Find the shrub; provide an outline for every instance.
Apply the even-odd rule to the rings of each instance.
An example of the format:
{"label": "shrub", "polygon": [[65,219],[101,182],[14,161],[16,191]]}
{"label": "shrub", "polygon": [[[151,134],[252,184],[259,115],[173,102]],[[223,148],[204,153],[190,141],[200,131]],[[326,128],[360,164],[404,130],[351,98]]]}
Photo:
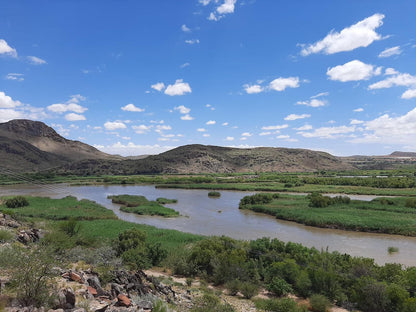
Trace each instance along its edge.
{"label": "shrub", "polygon": [[125,231],[119,234],[117,248],[118,254],[120,255],[126,251],[131,250],[129,249],[134,249],[140,246],[144,246],[145,244],[146,237],[146,233],[138,229],[134,228]]}
{"label": "shrub", "polygon": [[297,277],[295,281],[295,287],[297,291],[299,294],[300,295],[305,298],[309,296],[311,291],[312,283],[307,272],[305,271],[301,271]]}
{"label": "shrub", "polygon": [[11,232],[7,230],[0,229],[0,243],[5,243],[10,241],[13,240],[14,236],[15,235]]}
{"label": "shrub", "polygon": [[246,196],[241,199],[239,205],[241,209],[244,205],[266,204],[271,203],[274,198],[278,198],[279,195],[277,194],[261,193],[259,194],[252,195],[250,196]]}
{"label": "shrub", "polygon": [[315,294],[310,297],[310,305],[312,309],[312,311],[317,312],[325,312],[329,310],[330,304],[329,300],[324,296],[319,294]]}
{"label": "shrub", "polygon": [[241,282],[240,287],[240,291],[243,295],[245,298],[250,299],[254,296],[258,294],[258,289],[259,289],[258,285],[251,282]]}
{"label": "shrub", "polygon": [[61,222],[59,225],[59,229],[71,237],[75,236],[79,231],[81,227],[78,221],[74,218],[70,218],[69,220]]}
{"label": "shrub", "polygon": [[287,295],[289,293],[293,292],[293,290],[290,284],[287,283],[284,279],[277,277],[273,277],[273,278],[269,284],[267,285],[267,289],[276,295],[280,297],[281,296]]}
{"label": "shrub", "polygon": [[231,296],[235,296],[239,291],[240,290],[241,282],[239,280],[235,279],[236,280],[232,280],[225,283],[225,288],[228,289],[229,293]]}
{"label": "shrub", "polygon": [[215,311],[228,312],[234,312],[234,310],[230,305],[226,303],[222,304],[219,297],[214,295],[215,294],[204,294],[202,297],[198,298],[196,303],[194,307],[189,311],[194,312],[211,312]]}
{"label": "shrub", "polygon": [[211,191],[208,193],[208,197],[217,197],[217,198],[221,196],[221,193],[216,191]]}
{"label": "shrub", "polygon": [[414,198],[410,198],[406,200],[405,205],[407,207],[412,208],[416,208],[416,199]]}
{"label": "shrub", "polygon": [[10,198],[5,201],[5,204],[7,208],[17,208],[27,206],[29,205],[29,203],[25,197],[21,196],[15,196],[17,197]]}
{"label": "shrub", "polygon": [[315,192],[314,192],[309,196],[310,202],[309,207],[322,208],[327,207],[331,202],[331,198],[327,196],[323,196],[322,194]]}
{"label": "shrub", "polygon": [[303,306],[304,307],[299,307],[295,301],[293,299],[289,298],[278,298],[276,299],[261,299],[255,300],[255,305],[257,309],[266,310],[264,311],[283,312],[302,312],[307,311],[307,307]]}

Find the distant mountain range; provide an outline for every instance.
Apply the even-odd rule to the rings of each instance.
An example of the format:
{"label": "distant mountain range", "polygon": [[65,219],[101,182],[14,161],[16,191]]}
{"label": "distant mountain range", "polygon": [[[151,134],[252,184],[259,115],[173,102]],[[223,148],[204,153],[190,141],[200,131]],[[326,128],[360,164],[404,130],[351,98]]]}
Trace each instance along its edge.
{"label": "distant mountain range", "polygon": [[52,128],[39,121],[23,120],[13,120],[8,122],[0,124],[0,172],[5,169],[22,172],[32,172],[48,170],[58,173],[67,173],[83,175],[116,174],[201,173],[261,172],[308,172],[324,170],[352,170],[358,168],[368,168],[375,166],[385,169],[397,160],[402,162],[409,158],[416,158],[416,153],[395,152],[388,156],[364,156],[336,157],[327,153],[303,149],[298,149],[263,147],[244,149],[214,146],[194,145],[182,146],[158,155],[127,157],[106,154],[87,144],[77,141],[68,140],[61,136]]}

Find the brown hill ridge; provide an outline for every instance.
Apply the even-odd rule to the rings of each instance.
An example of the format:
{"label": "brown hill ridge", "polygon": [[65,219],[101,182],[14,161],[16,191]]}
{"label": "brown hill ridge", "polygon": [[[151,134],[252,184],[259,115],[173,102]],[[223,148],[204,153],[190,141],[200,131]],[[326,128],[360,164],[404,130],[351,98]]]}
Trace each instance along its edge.
{"label": "brown hill ridge", "polygon": [[52,128],[41,122],[22,119],[20,120],[14,120],[4,123],[0,123],[0,159],[2,159],[1,167],[18,171],[35,171],[42,170],[86,159],[116,159],[117,157],[103,153],[95,148],[84,143],[77,141],[68,140],[61,136]]}

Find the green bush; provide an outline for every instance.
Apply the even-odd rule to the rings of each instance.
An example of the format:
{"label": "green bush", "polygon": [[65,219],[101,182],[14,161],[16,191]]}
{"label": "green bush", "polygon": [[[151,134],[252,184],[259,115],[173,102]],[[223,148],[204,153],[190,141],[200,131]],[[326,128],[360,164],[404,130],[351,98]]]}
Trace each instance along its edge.
{"label": "green bush", "polygon": [[306,312],[308,311],[306,306],[298,306],[296,302],[293,299],[289,298],[278,298],[274,299],[256,299],[254,302],[257,309],[260,309],[265,311],[282,312]]}
{"label": "green bush", "polygon": [[16,236],[13,233],[7,230],[0,229],[0,243],[5,243],[11,241]]}
{"label": "green bush", "polygon": [[246,205],[267,204],[272,202],[272,200],[279,197],[279,194],[261,193],[253,195],[243,197],[240,201],[240,205],[239,203],[240,208],[244,206],[245,205]]}
{"label": "green bush", "polygon": [[221,196],[221,193],[216,191],[211,191],[208,193],[208,197],[217,197],[217,198]]}
{"label": "green bush", "polygon": [[267,286],[267,290],[268,290],[273,293],[277,296],[283,296],[293,292],[293,290],[290,284],[287,283],[284,279],[277,277],[273,277],[273,278],[269,284]]}
{"label": "green bush", "polygon": [[27,206],[29,205],[29,203],[25,197],[21,196],[15,196],[17,197],[10,198],[5,201],[5,204],[7,208],[17,208]]}
{"label": "green bush", "polygon": [[198,298],[195,305],[190,311],[193,312],[234,312],[234,309],[228,304],[226,303],[222,304],[219,297],[214,295],[215,294],[204,294],[202,297]]}
{"label": "green bush", "polygon": [[241,282],[240,287],[240,291],[243,295],[245,298],[250,299],[254,296],[258,294],[259,287],[258,285],[251,282]]}
{"label": "green bush", "polygon": [[414,198],[410,198],[406,200],[405,205],[407,207],[412,208],[416,208],[416,199]]}
{"label": "green bush", "polygon": [[310,202],[309,206],[312,207],[319,208],[323,208],[329,206],[331,203],[331,198],[327,196],[323,196],[322,194],[315,192],[313,192],[313,193],[309,195]]}
{"label": "green bush", "polygon": [[330,303],[328,299],[324,296],[319,294],[315,294],[310,297],[310,305],[312,309],[312,311],[317,312],[327,312],[330,307]]}
{"label": "green bush", "polygon": [[79,232],[80,228],[81,227],[79,222],[74,218],[70,218],[70,219],[66,221],[62,221],[59,225],[59,229],[65,233],[70,237],[72,237],[76,235]]}
{"label": "green bush", "polygon": [[240,290],[241,282],[239,280],[235,279],[236,280],[232,280],[225,283],[225,287],[228,291],[231,296],[235,296],[239,291]]}

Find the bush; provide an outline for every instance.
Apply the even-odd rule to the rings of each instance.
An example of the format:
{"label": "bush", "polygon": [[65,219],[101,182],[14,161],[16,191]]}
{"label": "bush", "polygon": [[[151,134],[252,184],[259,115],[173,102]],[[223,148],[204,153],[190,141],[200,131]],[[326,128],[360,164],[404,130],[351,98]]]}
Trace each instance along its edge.
{"label": "bush", "polygon": [[21,196],[17,196],[6,200],[5,203],[6,207],[9,208],[17,208],[27,206],[29,205],[29,203],[25,197]]}
{"label": "bush", "polygon": [[59,225],[59,229],[69,236],[72,237],[76,235],[79,231],[81,227],[78,221],[74,218],[70,218],[69,220],[61,222]]}
{"label": "bush", "polygon": [[317,312],[325,312],[329,310],[330,304],[329,300],[324,296],[319,294],[315,294],[310,297],[310,305],[312,309],[312,311]]}
{"label": "bush", "polygon": [[267,311],[280,312],[306,312],[308,308],[304,306],[300,307],[297,304],[293,299],[289,298],[278,298],[276,299],[261,299],[255,300],[255,305],[257,309],[259,309]]}
{"label": "bush", "polygon": [[236,280],[229,281],[225,283],[225,287],[228,291],[231,296],[235,296],[239,291],[240,290],[241,282],[239,280],[235,279]]}
{"label": "bush", "polygon": [[267,285],[267,289],[271,292],[280,297],[288,294],[292,292],[293,292],[293,290],[290,284],[287,283],[284,279],[277,277],[273,277],[273,278],[269,284]]}
{"label": "bush", "polygon": [[309,195],[310,202],[309,206],[312,207],[319,208],[323,208],[329,206],[331,202],[331,198],[327,196],[323,196],[322,194],[315,192],[313,192],[313,193]]}
{"label": "bush", "polygon": [[204,294],[202,297],[198,298],[196,303],[194,307],[189,311],[194,312],[216,312],[214,311],[223,312],[234,312],[234,310],[230,305],[226,303],[222,304],[219,297],[218,297],[213,294]]}
{"label": "bush", "polygon": [[278,194],[262,193],[253,195],[250,196],[246,196],[241,199],[239,205],[241,209],[244,205],[266,204],[271,203],[273,199],[277,198],[280,196]]}
{"label": "bush", "polygon": [[217,198],[221,196],[221,193],[216,191],[211,191],[208,193],[208,197],[217,197]]}
{"label": "bush", "polygon": [[250,299],[254,296],[258,294],[258,289],[259,289],[258,285],[251,282],[241,282],[240,287],[240,291],[243,295],[245,298]]}
{"label": "bush", "polygon": [[0,229],[0,243],[5,243],[11,241],[16,236],[13,233],[7,230]]}
{"label": "bush", "polygon": [[416,208],[416,199],[414,198],[410,198],[406,200],[405,205],[407,207],[412,208]]}

